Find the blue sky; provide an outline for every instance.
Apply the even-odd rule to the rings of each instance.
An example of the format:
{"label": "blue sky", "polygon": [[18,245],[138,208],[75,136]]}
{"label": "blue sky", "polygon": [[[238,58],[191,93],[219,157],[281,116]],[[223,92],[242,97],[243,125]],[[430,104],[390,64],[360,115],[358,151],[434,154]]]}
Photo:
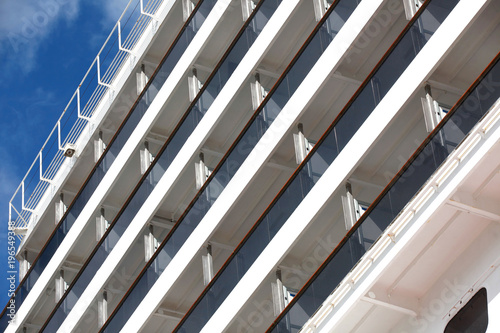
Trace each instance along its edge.
{"label": "blue sky", "polygon": [[0,122],[2,130],[0,132],[0,212],[2,227],[0,227],[0,306],[2,309],[8,300],[6,275],[7,255],[6,233],[8,218],[8,202],[27,171],[56,122],[129,0],[0,0]]}

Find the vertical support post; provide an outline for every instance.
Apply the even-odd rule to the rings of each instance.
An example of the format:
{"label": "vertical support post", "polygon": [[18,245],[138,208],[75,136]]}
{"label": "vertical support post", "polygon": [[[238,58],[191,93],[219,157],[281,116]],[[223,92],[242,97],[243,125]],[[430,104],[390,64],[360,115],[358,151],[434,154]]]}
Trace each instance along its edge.
{"label": "vertical support post", "polygon": [[141,14],[148,16],[154,19],[155,21],[156,19],[156,17],[151,14],[147,13],[144,9],[143,2],[143,0],[140,0],[140,6]]}
{"label": "vertical support post", "polygon": [[[9,221],[8,219],[9,223],[9,230],[10,230],[12,219],[12,204],[13,203],[9,202]],[[13,228],[13,223],[12,226]]]}
{"label": "vertical support post", "polygon": [[197,70],[198,69],[194,68],[192,70],[192,75],[188,76],[188,87],[189,99],[191,103],[196,97],[198,93],[201,89],[202,88],[202,84],[200,80],[198,79]]}
{"label": "vertical support post", "polygon": [[143,1],[144,0],[140,0],[140,4],[141,14],[152,18],[153,22],[152,23],[153,32],[156,32],[158,28],[158,19],[153,15],[148,13],[144,10]]}
{"label": "vertical support post", "polygon": [[313,4],[315,17],[316,21],[320,21],[326,12],[329,6],[326,0],[313,0]]}
{"label": "vertical support post", "polygon": [[296,163],[299,164],[303,161],[314,146],[304,135],[303,132],[303,124],[299,123],[297,127],[298,129],[298,133],[294,133],[293,135],[295,151]]}
{"label": "vertical support post", "polygon": [[141,174],[144,174],[148,169],[151,164],[153,159],[152,155],[149,150],[149,142],[145,140],[144,145],[144,149],[140,150],[140,170]]}
{"label": "vertical support post", "polygon": [[85,120],[90,121],[90,118],[82,115],[81,112],[80,92],[80,85],[79,85],[76,92],[77,94],[77,112],[78,118],[84,119]]}
{"label": "vertical support post", "polygon": [[241,0],[242,13],[242,17],[243,21],[245,21],[249,18],[256,6],[255,2],[251,0]]}
{"label": "vertical support post", "polygon": [[348,181],[346,184],[346,196],[342,196],[342,203],[346,230],[350,230],[355,223],[356,223],[357,219],[356,215],[355,200],[352,194],[352,190],[351,185]]}
{"label": "vertical support post", "polygon": [[261,81],[260,74],[256,73],[254,77],[255,81],[250,83],[252,100],[252,104],[253,110],[256,110],[260,105],[267,95],[268,91],[262,86]]}
{"label": "vertical support post", "polygon": [[109,226],[109,222],[106,220],[105,215],[105,209],[101,207],[100,211],[100,215],[96,217],[96,241],[99,241],[103,236]]}
{"label": "vertical support post", "polygon": [[24,278],[30,267],[30,264],[28,260],[28,251],[26,250],[23,251],[22,259],[19,265],[19,281],[20,281]]}
{"label": "vertical support post", "polygon": [[41,181],[43,178],[43,173],[42,166],[43,162],[42,155],[42,149],[39,153],[39,174],[40,172],[39,177]]}
{"label": "vertical support post", "polygon": [[[29,209],[29,208],[25,206],[25,194],[24,183],[24,179],[21,184],[22,190],[22,210],[25,210],[33,213],[34,211],[33,209]],[[18,211],[18,216],[19,216],[24,220],[19,212]]]}
{"label": "vertical support post", "polygon": [[80,84],[77,89],[77,107],[78,117],[81,117],[81,112],[80,95]]}
{"label": "vertical support post", "polygon": [[204,154],[201,152],[199,155],[199,162],[195,164],[195,182],[196,188],[197,190],[201,188],[208,178],[210,174],[210,171],[204,162]]}
{"label": "vertical support post", "polygon": [[137,95],[140,95],[146,86],[146,85],[148,81],[148,77],[146,76],[145,69],[145,65],[143,64],[141,64],[140,71],[139,73],[136,73],[136,81],[137,91]]}
{"label": "vertical support post", "polygon": [[60,121],[57,122],[58,132],[58,144],[59,150],[65,151],[64,150],[64,149],[61,144],[61,136]]}
{"label": "vertical support post", "polygon": [[426,123],[426,129],[428,133],[432,132],[437,125],[442,119],[445,116],[438,102],[433,99],[430,85],[425,85],[425,91],[426,93],[424,98],[421,98],[422,107],[424,115],[425,125]]}
{"label": "vertical support post", "polygon": [[97,140],[94,140],[94,162],[97,163],[101,157],[106,147],[106,146],[103,140],[103,135],[102,131],[99,131],[98,137]]}
{"label": "vertical support post", "polygon": [[192,13],[194,9],[195,5],[194,4],[191,0],[182,0],[183,17],[183,21],[186,22]]}
{"label": "vertical support post", "polygon": [[108,299],[107,291],[103,291],[98,301],[98,326],[99,328],[103,326],[106,321],[108,317],[108,310],[107,297]]}
{"label": "vertical support post", "polygon": [[281,271],[280,269],[277,269],[276,274],[276,281],[271,283],[271,289],[272,293],[273,305],[274,315],[277,316],[284,310],[285,306],[285,302],[284,287],[282,282]]}
{"label": "vertical support post", "polygon": [[206,248],[206,252],[207,254],[202,256],[203,277],[204,284],[205,286],[209,284],[212,279],[214,275],[213,264],[212,251],[211,244],[207,244],[209,245]]}
{"label": "vertical support post", "polygon": [[57,303],[63,296],[67,288],[67,284],[65,280],[64,279],[64,270],[60,269],[57,276],[55,280],[55,302]]}
{"label": "vertical support post", "polygon": [[21,187],[22,204],[22,208],[24,211],[25,207],[24,192],[24,179],[21,184],[22,189]]}
{"label": "vertical support post", "polygon": [[404,7],[405,11],[406,18],[407,20],[411,20],[412,18],[416,13],[422,4],[424,2],[421,0],[403,0]]}
{"label": "vertical support post", "polygon": [[112,86],[109,84],[107,84],[102,81],[101,82],[100,67],[100,55],[97,55],[96,60],[97,58],[97,70],[98,84],[99,84],[108,88],[112,90],[112,91],[114,90]]}
{"label": "vertical support post", "polygon": [[152,257],[156,251],[159,245],[158,241],[157,240],[154,235],[154,229],[153,225],[149,225],[148,228],[148,233],[144,236],[144,240],[145,252],[144,250],[145,258],[145,262],[148,262]]}
{"label": "vertical support post", "polygon": [[129,53],[129,50],[124,49],[122,45],[121,30],[121,22],[120,19],[117,23],[118,34],[118,38],[119,50],[124,51],[128,53]]}
{"label": "vertical support post", "polygon": [[39,179],[42,181],[49,182],[47,183],[52,184],[51,180],[43,177],[43,159],[42,154],[43,150],[42,149],[39,153]]}
{"label": "vertical support post", "polygon": [[58,224],[59,222],[62,218],[63,217],[66,210],[66,207],[64,203],[64,197],[63,193],[60,193],[59,199],[55,204],[55,224]]}

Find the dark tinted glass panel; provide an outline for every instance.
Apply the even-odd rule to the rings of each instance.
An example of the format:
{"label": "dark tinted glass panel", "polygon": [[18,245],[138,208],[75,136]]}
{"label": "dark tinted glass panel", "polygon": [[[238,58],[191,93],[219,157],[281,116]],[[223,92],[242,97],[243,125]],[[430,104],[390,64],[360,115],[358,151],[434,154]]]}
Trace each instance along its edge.
{"label": "dark tinted glass panel", "polygon": [[456,315],[452,319],[445,328],[444,333],[485,333],[488,326],[488,309],[487,292],[485,288],[483,288],[478,291]]}

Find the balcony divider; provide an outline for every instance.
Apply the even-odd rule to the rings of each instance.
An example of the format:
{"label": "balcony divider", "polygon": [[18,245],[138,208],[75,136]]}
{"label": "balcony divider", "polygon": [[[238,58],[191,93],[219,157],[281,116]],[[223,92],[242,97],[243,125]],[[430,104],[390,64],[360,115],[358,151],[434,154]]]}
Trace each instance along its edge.
{"label": "balcony divider", "polygon": [[[280,2],[279,0],[262,0],[256,7],[209,77],[160,151],[131,194],[122,208],[108,228],[103,236],[43,326],[42,329],[51,331],[59,327],[74,306],[92,278],[114,247],[126,229],[130,220],[134,217],[182,147],[185,141],[194,130],[245,54],[244,50],[248,50],[278,6]],[[206,0],[204,5],[200,5],[198,12],[207,14],[217,1]],[[193,24],[200,26],[206,15],[198,17],[194,11],[191,17]],[[195,36],[186,28],[180,40],[185,38],[189,41]],[[258,20],[252,20],[258,10]],[[183,53],[179,52],[179,56]]]}
{"label": "balcony divider", "polygon": [[378,238],[381,234],[373,234],[368,238],[362,230],[375,227],[379,230],[385,230],[419,191],[420,189],[453,151],[457,147],[500,97],[500,88],[490,82],[500,82],[500,52],[495,58],[420,146],[352,228],[285,309],[266,332],[295,332],[302,328],[305,323],[304,316],[298,316],[297,313],[306,313],[311,317]]}
{"label": "balcony divider", "polygon": [[[222,303],[299,204],[345,146],[407,67],[413,60],[459,0],[445,1],[429,0],[421,8],[415,17],[411,20],[392,46],[345,107],[271,204],[210,283],[176,328],[174,332],[187,332],[200,331],[213,314]],[[426,23],[431,16],[437,24],[429,27]]]}

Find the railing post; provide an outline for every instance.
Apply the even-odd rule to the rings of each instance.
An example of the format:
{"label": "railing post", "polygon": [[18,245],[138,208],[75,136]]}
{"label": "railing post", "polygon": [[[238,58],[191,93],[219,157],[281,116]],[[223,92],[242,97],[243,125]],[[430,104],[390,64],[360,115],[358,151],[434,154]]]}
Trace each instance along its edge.
{"label": "railing post", "polygon": [[121,35],[121,21],[119,21],[117,22],[118,34],[118,38],[119,50],[129,53],[131,56],[135,56],[134,55],[131,50],[127,49],[122,46]]}
{"label": "railing post", "polygon": [[64,150],[64,149],[61,145],[61,134],[60,123],[60,119],[57,123],[58,131],[58,144],[59,150],[65,151]]}
{"label": "railing post", "polygon": [[103,86],[107,87],[112,90],[114,90],[112,86],[101,81],[100,70],[100,55],[97,55],[96,60],[97,58],[97,68],[98,80],[98,84],[102,85]]}
{"label": "railing post", "polygon": [[144,12],[143,0],[140,0],[140,6],[141,14],[145,15],[150,17],[156,21],[157,21],[157,19],[154,15],[150,14],[145,11]]}
{"label": "railing post", "polygon": [[153,32],[156,32],[158,27],[158,20],[155,15],[150,14],[145,11],[144,12],[143,0],[140,0],[140,6],[141,14],[144,15],[148,16],[152,18],[153,22],[152,21]]}
{"label": "railing post", "polygon": [[78,118],[80,118],[89,121],[91,120],[91,118],[84,116],[81,113],[80,93],[80,89],[81,85],[79,85],[77,89],[77,110]]}
{"label": "railing post", "polygon": [[26,207],[25,208],[25,203],[24,196],[25,198],[24,191],[24,180],[22,183],[22,210],[24,210],[28,211],[32,213],[35,211],[31,209],[30,209]]}
{"label": "railing post", "polygon": [[40,177],[39,177],[41,181],[45,181],[49,183],[50,184],[52,184],[51,180],[43,177],[42,162],[42,151],[40,151],[39,156],[39,163],[40,167],[39,169],[40,173]]}

